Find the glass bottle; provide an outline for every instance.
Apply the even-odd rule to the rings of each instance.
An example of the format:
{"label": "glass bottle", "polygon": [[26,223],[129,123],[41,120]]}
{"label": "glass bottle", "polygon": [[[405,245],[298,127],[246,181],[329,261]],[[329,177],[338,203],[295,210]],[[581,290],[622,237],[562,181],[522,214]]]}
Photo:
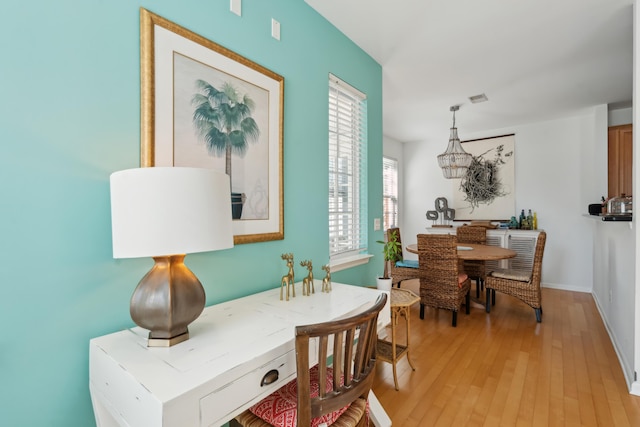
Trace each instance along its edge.
{"label": "glass bottle", "polygon": [[538,229],[538,223],[537,214],[535,211],[533,214],[533,229],[536,230]]}

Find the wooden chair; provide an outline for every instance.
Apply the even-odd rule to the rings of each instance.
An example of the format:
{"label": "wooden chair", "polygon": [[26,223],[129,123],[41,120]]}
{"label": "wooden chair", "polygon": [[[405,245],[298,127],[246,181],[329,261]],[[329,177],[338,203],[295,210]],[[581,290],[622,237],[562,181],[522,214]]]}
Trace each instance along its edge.
{"label": "wooden chair", "polygon": [[420,234],[417,236],[418,244],[420,279],[420,318],[424,320],[424,307],[428,306],[436,308],[441,308],[452,311],[452,326],[457,326],[457,313],[463,301],[466,300],[466,314],[469,314],[470,298],[470,280],[466,274],[458,273],[457,244],[456,235],[442,235]]}
{"label": "wooden chair", "polygon": [[[458,244],[468,243],[475,244],[486,244],[486,228],[478,226],[468,226],[464,225],[456,228],[456,235]],[[485,261],[475,260],[462,261],[462,265],[465,273],[476,282],[476,297],[480,298],[480,291],[484,284],[486,273]]]}
{"label": "wooden chair", "polygon": [[[406,260],[404,260],[402,249],[402,242],[399,228],[389,228],[387,231],[387,240],[395,232],[397,236],[397,240],[401,246],[400,253],[401,259],[392,261],[390,263],[391,267],[390,271],[390,275],[392,278],[392,286],[400,287],[401,281],[418,278],[418,263]],[[400,265],[396,265],[397,262]]]}
{"label": "wooden chair", "polygon": [[[276,426],[280,427],[291,426],[297,421],[297,427],[310,427],[313,419],[319,423],[332,421],[335,427],[368,426],[367,400],[375,374],[378,314],[387,302],[387,294],[382,294],[371,308],[351,317],[334,321],[296,327],[295,338],[297,378],[293,380],[232,420],[230,426],[259,427]],[[311,367],[310,363],[314,358],[309,355],[310,340],[317,338],[317,345],[312,344],[313,348],[318,348],[317,365]],[[333,356],[331,366],[328,365],[329,356]],[[330,343],[334,349],[331,353]]]}
{"label": "wooden chair", "polygon": [[542,318],[541,290],[540,287],[542,262],[546,238],[546,233],[542,231],[538,236],[535,251],[532,269],[530,271],[511,269],[496,269],[486,276],[485,284],[486,292],[486,312],[490,314],[490,296],[493,292],[493,304],[495,304],[495,290],[515,297],[534,308],[537,322],[541,322]]}

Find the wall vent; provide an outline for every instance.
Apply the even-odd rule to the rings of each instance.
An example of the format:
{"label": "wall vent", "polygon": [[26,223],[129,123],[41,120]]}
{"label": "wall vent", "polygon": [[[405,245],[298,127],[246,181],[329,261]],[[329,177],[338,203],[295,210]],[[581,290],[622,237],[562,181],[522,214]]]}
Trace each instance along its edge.
{"label": "wall vent", "polygon": [[479,103],[488,101],[488,100],[487,96],[483,93],[484,94],[481,94],[469,97],[469,99],[471,102],[472,103]]}

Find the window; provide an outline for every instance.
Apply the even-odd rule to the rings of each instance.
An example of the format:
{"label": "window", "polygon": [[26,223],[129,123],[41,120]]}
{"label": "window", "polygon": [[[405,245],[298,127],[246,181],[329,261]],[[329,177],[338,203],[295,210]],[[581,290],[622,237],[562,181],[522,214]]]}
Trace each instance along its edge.
{"label": "window", "polygon": [[330,74],[329,81],[329,238],[331,259],[356,255],[366,250],[367,234],[367,205],[366,168],[367,122],[366,96],[341,80]]}
{"label": "window", "polygon": [[398,164],[397,160],[387,157],[383,157],[383,220],[384,230],[398,226]]}

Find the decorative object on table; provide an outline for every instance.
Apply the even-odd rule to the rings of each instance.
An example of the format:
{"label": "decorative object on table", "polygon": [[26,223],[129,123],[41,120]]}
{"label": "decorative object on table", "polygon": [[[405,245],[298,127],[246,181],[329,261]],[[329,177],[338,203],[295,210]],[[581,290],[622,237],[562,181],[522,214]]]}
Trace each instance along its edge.
{"label": "decorative object on table", "polygon": [[322,266],[322,271],[323,269],[326,273],[325,277],[322,280],[322,287],[321,292],[325,292],[327,293],[331,292],[331,282],[330,265],[326,264]]}
{"label": "decorative object on table", "polygon": [[[290,295],[295,298],[294,270],[293,268],[294,262],[294,258],[293,253],[288,253],[283,255],[282,253],[281,258],[286,261],[287,266],[288,270],[287,274],[283,276],[281,280],[280,299],[281,301],[283,298],[283,287],[286,288],[286,301],[290,301],[289,300]],[[291,293],[289,292],[291,287]]]}
{"label": "decorative object on table", "polygon": [[283,140],[284,78],[266,68],[141,7],[140,12],[141,99],[141,166],[182,166],[211,168],[229,174],[231,182],[233,209],[243,219],[233,221],[232,226],[235,244],[284,239],[283,170]]}
{"label": "decorative object on table", "polygon": [[377,243],[383,244],[383,255],[384,261],[383,276],[378,278],[377,285],[378,283],[378,289],[389,290],[391,287],[391,278],[389,274],[390,268],[390,263],[401,259],[402,248],[401,244],[398,240],[398,233],[390,233],[390,235],[388,234],[385,241],[378,240]]}
{"label": "decorative object on table", "polygon": [[526,217],[527,221],[528,229],[532,230],[536,228],[534,228],[533,215],[531,209],[528,209],[528,213]]}
{"label": "decorative object on table", "polygon": [[438,163],[442,170],[444,177],[448,179],[462,178],[466,173],[468,168],[471,164],[472,160],[472,155],[466,152],[463,148],[458,137],[457,129],[455,123],[455,112],[459,110],[459,105],[451,106],[449,111],[453,112],[453,124],[450,130],[450,135],[448,145],[446,151],[438,156]]}
{"label": "decorative object on table", "polygon": [[493,223],[490,221],[483,221],[474,220],[470,221],[469,226],[476,227],[482,227],[486,229],[494,229],[498,227],[498,224]]}
{"label": "decorative object on table", "polygon": [[112,174],[110,178],[113,252],[114,258],[153,257],[155,264],[136,287],[130,302],[130,314],[135,324],[149,330],[148,346],[170,346],[189,339],[188,325],[199,317],[205,305],[205,292],[199,280],[183,263],[185,254],[233,248],[233,237],[231,229],[231,205],[229,195],[229,176],[210,169],[174,167],[156,167],[124,170]]}
{"label": "decorative object on table", "polygon": [[524,213],[524,209],[522,209],[518,219],[519,223],[519,229],[526,229],[526,217]]}
{"label": "decorative object on table", "polygon": [[430,210],[426,212],[426,216],[428,220],[433,220],[434,222],[437,221],[438,217],[438,212],[434,210]]}
{"label": "decorative object on table", "polygon": [[[431,227],[451,227],[450,222],[455,219],[455,210],[448,207],[448,200],[444,197],[437,197],[434,202],[435,206],[435,210],[431,211],[427,211],[426,215],[427,219],[435,221],[434,222]],[[440,218],[440,223],[436,223],[439,218]]]}
{"label": "decorative object on table", "polygon": [[473,155],[473,160],[462,180],[453,184],[452,193],[452,205],[456,210],[458,220],[486,220],[499,221],[508,220],[515,210],[515,135],[507,135],[498,137],[467,141],[462,143],[466,151]]}
{"label": "decorative object on table", "polygon": [[314,285],[312,260],[305,260],[300,262],[300,265],[307,268],[308,272],[307,276],[303,278],[302,287],[302,292],[303,296],[309,296],[310,294],[315,293]]}
{"label": "decorative object on table", "polygon": [[524,209],[522,209],[518,221],[518,223],[516,228],[524,230],[533,230],[537,229],[537,214],[533,215],[531,209],[528,209],[528,213],[526,215]]}

